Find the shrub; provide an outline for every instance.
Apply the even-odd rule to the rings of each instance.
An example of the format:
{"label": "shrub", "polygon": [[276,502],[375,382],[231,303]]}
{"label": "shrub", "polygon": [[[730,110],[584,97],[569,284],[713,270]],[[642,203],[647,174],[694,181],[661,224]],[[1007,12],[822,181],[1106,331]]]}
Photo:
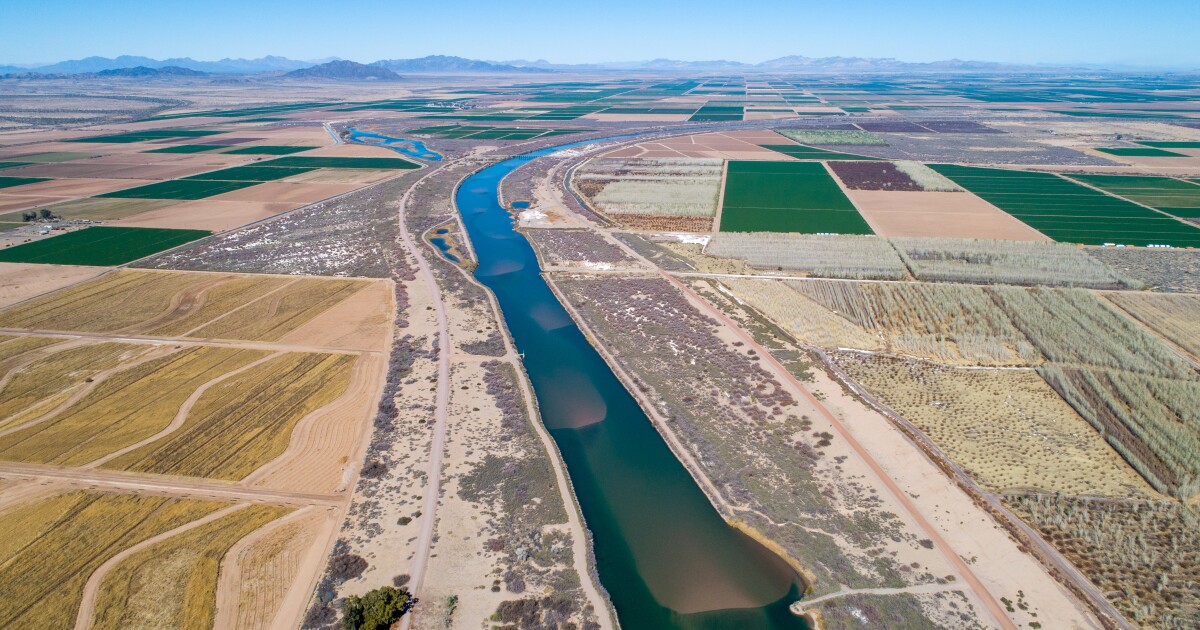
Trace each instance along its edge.
{"label": "shrub", "polygon": [[333,557],[330,561],[328,571],[330,576],[340,582],[359,577],[368,566],[367,561],[360,556],[348,553]]}
{"label": "shrub", "polygon": [[355,596],[348,597],[343,608],[342,627],[347,630],[385,630],[409,611],[416,602],[408,593],[390,586],[385,586],[368,592],[361,597]]}

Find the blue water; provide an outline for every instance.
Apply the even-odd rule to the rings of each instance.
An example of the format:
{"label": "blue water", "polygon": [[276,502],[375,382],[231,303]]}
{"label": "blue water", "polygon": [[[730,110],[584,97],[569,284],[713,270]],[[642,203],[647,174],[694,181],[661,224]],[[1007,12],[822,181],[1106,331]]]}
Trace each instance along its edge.
{"label": "blue water", "polygon": [[379,146],[396,151],[406,156],[427,161],[441,161],[444,156],[427,148],[425,144],[421,141],[389,137],[374,132],[362,131],[356,128],[350,128],[348,138],[351,142],[373,146]]}
{"label": "blue water", "polygon": [[[452,262],[458,263],[462,260],[456,255],[449,253],[451,248],[449,244],[445,238],[437,237],[433,237],[429,239],[440,251],[442,253],[443,257]],[[446,233],[446,230],[438,230],[438,233]]]}
{"label": "blue water", "polygon": [[783,560],[729,525],[720,516],[632,398],[578,328],[542,278],[534,252],[523,236],[515,231],[511,215],[499,203],[497,187],[504,176],[532,159],[566,148],[595,142],[581,141],[512,158],[475,173],[460,185],[455,200],[479,261],[476,277],[494,292],[532,384],[543,420],[560,450],[593,541],[597,570],[624,629],[749,630],[786,630],[807,628],[804,620],[789,613],[788,605],[799,598],[799,579]]}

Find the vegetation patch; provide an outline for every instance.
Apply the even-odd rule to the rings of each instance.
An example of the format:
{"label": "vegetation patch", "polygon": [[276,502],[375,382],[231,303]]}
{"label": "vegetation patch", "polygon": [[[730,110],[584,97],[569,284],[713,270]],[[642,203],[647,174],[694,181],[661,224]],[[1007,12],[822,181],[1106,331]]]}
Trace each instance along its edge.
{"label": "vegetation patch", "polygon": [[1117,147],[1115,148],[1096,148],[1096,151],[1116,156],[1129,157],[1189,157],[1185,154],[1159,148],[1145,147]]}
{"label": "vegetation patch", "polygon": [[992,370],[964,369],[892,358],[843,352],[835,355],[836,363],[884,404],[917,427],[981,484],[994,490],[1127,497],[1155,496],[1149,485],[1105,442],[1104,438],[1055,393],[1038,374],[1030,370]]}
{"label": "vegetation patch", "polygon": [[0,177],[0,189],[10,188],[45,181],[50,181],[50,178],[28,177]]}
{"label": "vegetation patch", "polygon": [[1194,358],[1200,360],[1200,295],[1172,295],[1137,293],[1111,293],[1104,296],[1143,323],[1187,352]]}
{"label": "vegetation patch", "polygon": [[225,148],[221,145],[202,145],[184,144],[182,145],[176,145],[143,151],[146,153],[188,154],[208,152],[223,148]]}
{"label": "vegetation patch", "polygon": [[325,157],[303,156],[288,156],[264,162],[258,163],[257,166],[281,167],[370,169],[398,169],[403,170],[420,168],[419,164],[400,158],[354,157]]}
{"label": "vegetation patch", "polygon": [[38,500],[0,512],[0,530],[6,533],[0,544],[0,583],[6,584],[4,597],[0,597],[0,626],[11,628],[73,628],[86,581],[97,568],[114,555],[148,538],[176,528],[223,507],[221,503],[146,496],[106,494],[80,491]]}
{"label": "vegetation patch", "polygon": [[225,381],[205,392],[180,428],[168,436],[106,463],[105,468],[162,474],[204,477],[235,481],[244,477],[281,454],[289,444],[293,427],[305,416],[329,404],[342,395],[349,383],[355,356],[312,353],[289,353]]}
{"label": "vegetation patch", "polygon": [[238,541],[269,522],[285,515],[291,509],[275,506],[251,505],[209,523],[171,537],[125,559],[106,576],[100,587],[92,627],[101,630],[160,627],[181,628],[212,628],[216,611],[216,593],[220,563],[230,548]]}
{"label": "vegetation patch", "polygon": [[209,231],[199,230],[124,227],[93,226],[84,229],[0,250],[0,262],[15,262],[72,265],[101,266],[121,265],[210,235]]}
{"label": "vegetation patch", "polygon": [[240,166],[189,176],[184,180],[201,180],[247,182],[257,182],[277,180],[315,170],[315,167],[297,167]]}
{"label": "vegetation patch", "polygon": [[637,215],[697,216],[711,217],[715,215],[720,187],[722,161],[716,159],[663,158],[606,158],[592,160],[577,169],[572,177],[572,184],[598,210],[608,215],[632,214]]}
{"label": "vegetation patch", "polygon": [[1018,495],[1008,497],[1007,502],[1021,517],[1032,525],[1090,579],[1123,614],[1145,628],[1187,628],[1200,616],[1200,520],[1193,507],[1171,502],[1098,501],[1087,498]]}
{"label": "vegetation patch", "polygon": [[931,281],[1026,285],[1049,285],[1103,288],[1117,288],[1137,285],[1089,256],[1079,248],[1064,244],[1032,242],[907,237],[897,237],[890,240],[903,260],[917,279]]}
{"label": "vegetation patch", "polygon": [[324,280],[310,279],[294,283],[225,317],[213,322],[188,335],[196,337],[274,341],[366,287],[368,282],[356,280]]}
{"label": "vegetation patch", "polygon": [[315,146],[292,146],[270,145],[251,145],[238,147],[227,151],[223,151],[224,154],[247,155],[288,155],[315,149],[320,148]]}
{"label": "vegetation patch", "polygon": [[902,279],[907,277],[906,266],[886,240],[873,236],[852,236],[722,232],[713,235],[704,250],[707,255],[744,260],[751,266],[759,269],[800,272],[817,277],[871,279]]}
{"label": "vegetation patch", "polygon": [[156,130],[144,130],[125,133],[80,138],[67,140],[67,142],[90,143],[129,143],[180,138],[196,138],[220,134],[225,132],[220,131],[175,129],[160,129]]}
{"label": "vegetation patch", "polygon": [[765,148],[800,160],[858,160],[871,161],[880,159],[855,154],[832,151],[803,145],[761,145]]}
{"label": "vegetation patch", "polygon": [[1118,274],[1156,291],[1171,292],[1187,292],[1200,293],[1200,250],[1192,250],[1098,247],[1086,249],[1087,254]]}
{"label": "vegetation patch", "polygon": [[728,165],[719,227],[722,232],[794,232],[814,234],[872,234],[871,229],[833,179],[823,165],[809,162],[770,162],[730,161]]}
{"label": "vegetation patch", "polygon": [[96,195],[102,198],[130,198],[163,199],[197,200],[256,185],[258,181],[212,181],[185,179],[181,179],[154,183],[137,187]]}
{"label": "vegetation patch", "polygon": [[1108,440],[1111,445],[1153,486],[1162,493],[1188,499],[1200,492],[1200,381],[1164,378],[1111,370],[1099,370],[1048,364],[1038,369],[1044,379]]}
{"label": "vegetation patch", "polygon": [[876,162],[858,161],[847,162],[839,161],[835,161],[828,163],[830,168],[848,189],[859,190],[918,191],[925,190],[906,173],[900,170],[892,163],[880,161]]}
{"label": "vegetation patch", "polygon": [[866,131],[855,129],[800,129],[782,128],[774,131],[800,144],[811,145],[887,145],[886,141],[876,134]]}

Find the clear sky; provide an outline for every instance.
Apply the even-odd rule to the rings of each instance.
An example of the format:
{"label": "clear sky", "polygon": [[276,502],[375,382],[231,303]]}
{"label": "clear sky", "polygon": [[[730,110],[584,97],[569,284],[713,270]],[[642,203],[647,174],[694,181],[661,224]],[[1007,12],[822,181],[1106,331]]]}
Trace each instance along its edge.
{"label": "clear sky", "polygon": [[667,2],[648,0],[433,0],[422,2],[403,0],[0,0],[0,63],[38,63],[91,56],[142,55],[158,58],[186,56],[204,60],[274,54],[299,59],[338,57],[361,61],[443,54],[493,60],[542,58],[559,63],[642,60],[662,57],[690,60],[726,59],[755,62],[786,55],[892,57],[907,61],[928,61],[952,58],[1029,63],[1084,63],[1200,67],[1200,0],[916,0],[883,2],[878,0],[698,0]]}

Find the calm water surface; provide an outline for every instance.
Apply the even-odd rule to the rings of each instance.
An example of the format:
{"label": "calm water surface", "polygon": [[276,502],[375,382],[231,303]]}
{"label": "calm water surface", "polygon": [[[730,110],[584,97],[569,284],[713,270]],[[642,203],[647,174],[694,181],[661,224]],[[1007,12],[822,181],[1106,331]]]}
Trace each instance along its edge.
{"label": "calm water surface", "polygon": [[532,159],[578,143],[573,143],[506,160],[475,174],[463,182],[455,198],[480,263],[474,275],[494,292],[536,392],[543,420],[561,451],[588,526],[592,531],[599,575],[625,629],[806,629],[804,621],[788,612],[788,605],[799,597],[798,579],[787,563],[725,523],[635,402],[578,329],[542,279],[534,253],[498,201],[497,188],[503,176]]}

